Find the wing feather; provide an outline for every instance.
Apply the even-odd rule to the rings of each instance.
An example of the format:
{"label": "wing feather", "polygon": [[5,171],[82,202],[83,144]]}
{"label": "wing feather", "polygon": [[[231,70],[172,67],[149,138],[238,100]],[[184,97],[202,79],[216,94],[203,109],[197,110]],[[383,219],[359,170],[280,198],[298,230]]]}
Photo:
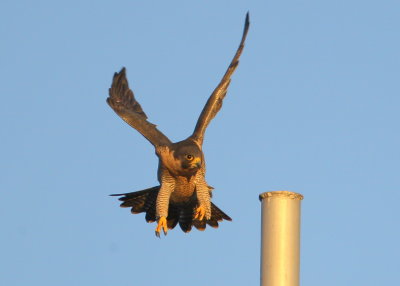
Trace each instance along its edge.
{"label": "wing feather", "polygon": [[129,87],[126,75],[126,71],[123,67],[120,72],[114,74],[111,88],[109,90],[109,97],[107,98],[107,102],[114,111],[128,124],[139,132],[156,147],[162,145],[170,145],[171,141],[163,133],[157,129],[155,125],[147,121],[147,116],[140,105],[136,100],[132,91]]}
{"label": "wing feather", "polygon": [[225,74],[219,84],[215,89],[209,98],[205,106],[202,111],[198,120],[194,131],[190,138],[194,140],[199,144],[202,145],[205,131],[207,127],[210,122],[216,115],[222,106],[222,102],[227,92],[231,79],[230,79],[232,75],[237,67],[239,63],[239,59],[243,50],[250,23],[249,22],[249,13],[247,13],[246,16],[243,34],[240,44]]}

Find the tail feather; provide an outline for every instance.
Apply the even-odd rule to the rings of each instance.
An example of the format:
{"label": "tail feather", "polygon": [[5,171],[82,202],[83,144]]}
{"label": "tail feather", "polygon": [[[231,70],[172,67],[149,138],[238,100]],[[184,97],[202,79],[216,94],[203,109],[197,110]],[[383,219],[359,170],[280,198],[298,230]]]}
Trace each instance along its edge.
{"label": "tail feather", "polygon": [[153,187],[141,191],[129,193],[121,194],[114,194],[110,196],[124,196],[118,199],[123,202],[119,205],[122,207],[131,207],[131,212],[135,214],[137,213],[146,212],[153,206],[158,194],[159,187]]}
{"label": "tail feather", "polygon": [[193,223],[193,207],[187,206],[188,207],[181,208],[178,220],[179,220],[179,224],[183,232],[184,231],[186,233],[191,231]]}
{"label": "tail feather", "polygon": [[[197,200],[192,200],[183,204],[176,204],[170,202],[167,220],[167,225],[168,229],[172,229],[179,223],[181,229],[185,232],[190,232],[193,226],[201,231],[205,230],[207,224],[214,228],[218,228],[218,222],[225,220],[231,221],[232,219],[211,202],[211,218],[208,220],[203,220],[201,221],[194,219],[195,211],[197,207]],[[145,212],[145,220],[148,222],[152,222],[156,221],[156,202],[160,186],[157,186],[136,192],[110,195],[113,196],[122,196],[118,199],[122,202],[120,206],[124,208],[131,207],[131,213],[134,214]]]}
{"label": "tail feather", "polygon": [[216,204],[211,203],[211,207],[212,217],[210,218],[214,218],[218,221],[226,220],[231,221],[233,220],[226,214],[215,205]]}
{"label": "tail feather", "polygon": [[207,221],[207,224],[212,227],[214,228],[218,228],[219,226],[218,221],[215,219],[211,219]]}
{"label": "tail feather", "polygon": [[146,213],[145,218],[146,222],[151,223],[156,221],[156,211],[155,204],[150,207],[150,208],[146,210]]}
{"label": "tail feather", "polygon": [[206,229],[206,220],[202,219],[204,220],[198,221],[200,220],[193,220],[193,224],[198,230],[203,231]]}
{"label": "tail feather", "polygon": [[167,225],[168,229],[172,229],[178,224],[179,220],[179,209],[178,209],[174,206],[170,206],[169,208],[167,220]]}

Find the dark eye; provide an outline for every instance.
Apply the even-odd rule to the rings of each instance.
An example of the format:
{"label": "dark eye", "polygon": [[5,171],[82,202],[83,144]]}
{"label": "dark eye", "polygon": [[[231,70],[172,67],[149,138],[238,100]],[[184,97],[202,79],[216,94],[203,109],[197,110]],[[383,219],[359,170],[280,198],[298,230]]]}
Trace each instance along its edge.
{"label": "dark eye", "polygon": [[194,157],[191,155],[186,155],[186,159],[190,161],[193,160]]}

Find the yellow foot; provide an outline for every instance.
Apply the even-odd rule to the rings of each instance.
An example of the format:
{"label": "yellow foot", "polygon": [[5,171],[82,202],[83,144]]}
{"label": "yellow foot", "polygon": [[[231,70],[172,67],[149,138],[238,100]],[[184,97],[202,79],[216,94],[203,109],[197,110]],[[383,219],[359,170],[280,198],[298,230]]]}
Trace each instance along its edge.
{"label": "yellow foot", "polygon": [[155,230],[155,232],[156,236],[160,238],[160,234],[161,228],[163,231],[165,236],[166,234],[167,236],[167,221],[165,217],[160,217],[158,221],[158,224]]}
{"label": "yellow foot", "polygon": [[196,215],[195,213],[194,219],[198,219],[199,221],[203,220],[203,219],[205,215],[205,210],[204,206],[199,206],[196,210]]}

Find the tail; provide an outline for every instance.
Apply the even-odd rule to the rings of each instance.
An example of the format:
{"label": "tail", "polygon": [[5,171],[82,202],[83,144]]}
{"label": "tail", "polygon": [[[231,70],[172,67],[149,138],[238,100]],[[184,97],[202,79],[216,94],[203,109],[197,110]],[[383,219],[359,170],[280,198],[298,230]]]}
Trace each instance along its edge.
{"label": "tail", "polygon": [[[231,221],[232,219],[211,202],[211,218],[208,220],[203,219],[202,221],[194,220],[195,211],[198,206],[197,203],[197,199],[185,203],[175,204],[170,201],[167,222],[168,229],[173,229],[178,223],[184,232],[190,232],[190,231],[194,225],[198,230],[205,230],[207,224],[214,228],[218,228],[218,222],[225,220]],[[120,206],[125,208],[130,206],[131,210],[131,214],[135,214],[144,212],[146,213],[145,217],[146,221],[150,223],[156,221],[156,202],[160,186],[157,186],[136,192],[120,194],[113,194],[110,196],[122,196],[118,199],[122,202]]]}

